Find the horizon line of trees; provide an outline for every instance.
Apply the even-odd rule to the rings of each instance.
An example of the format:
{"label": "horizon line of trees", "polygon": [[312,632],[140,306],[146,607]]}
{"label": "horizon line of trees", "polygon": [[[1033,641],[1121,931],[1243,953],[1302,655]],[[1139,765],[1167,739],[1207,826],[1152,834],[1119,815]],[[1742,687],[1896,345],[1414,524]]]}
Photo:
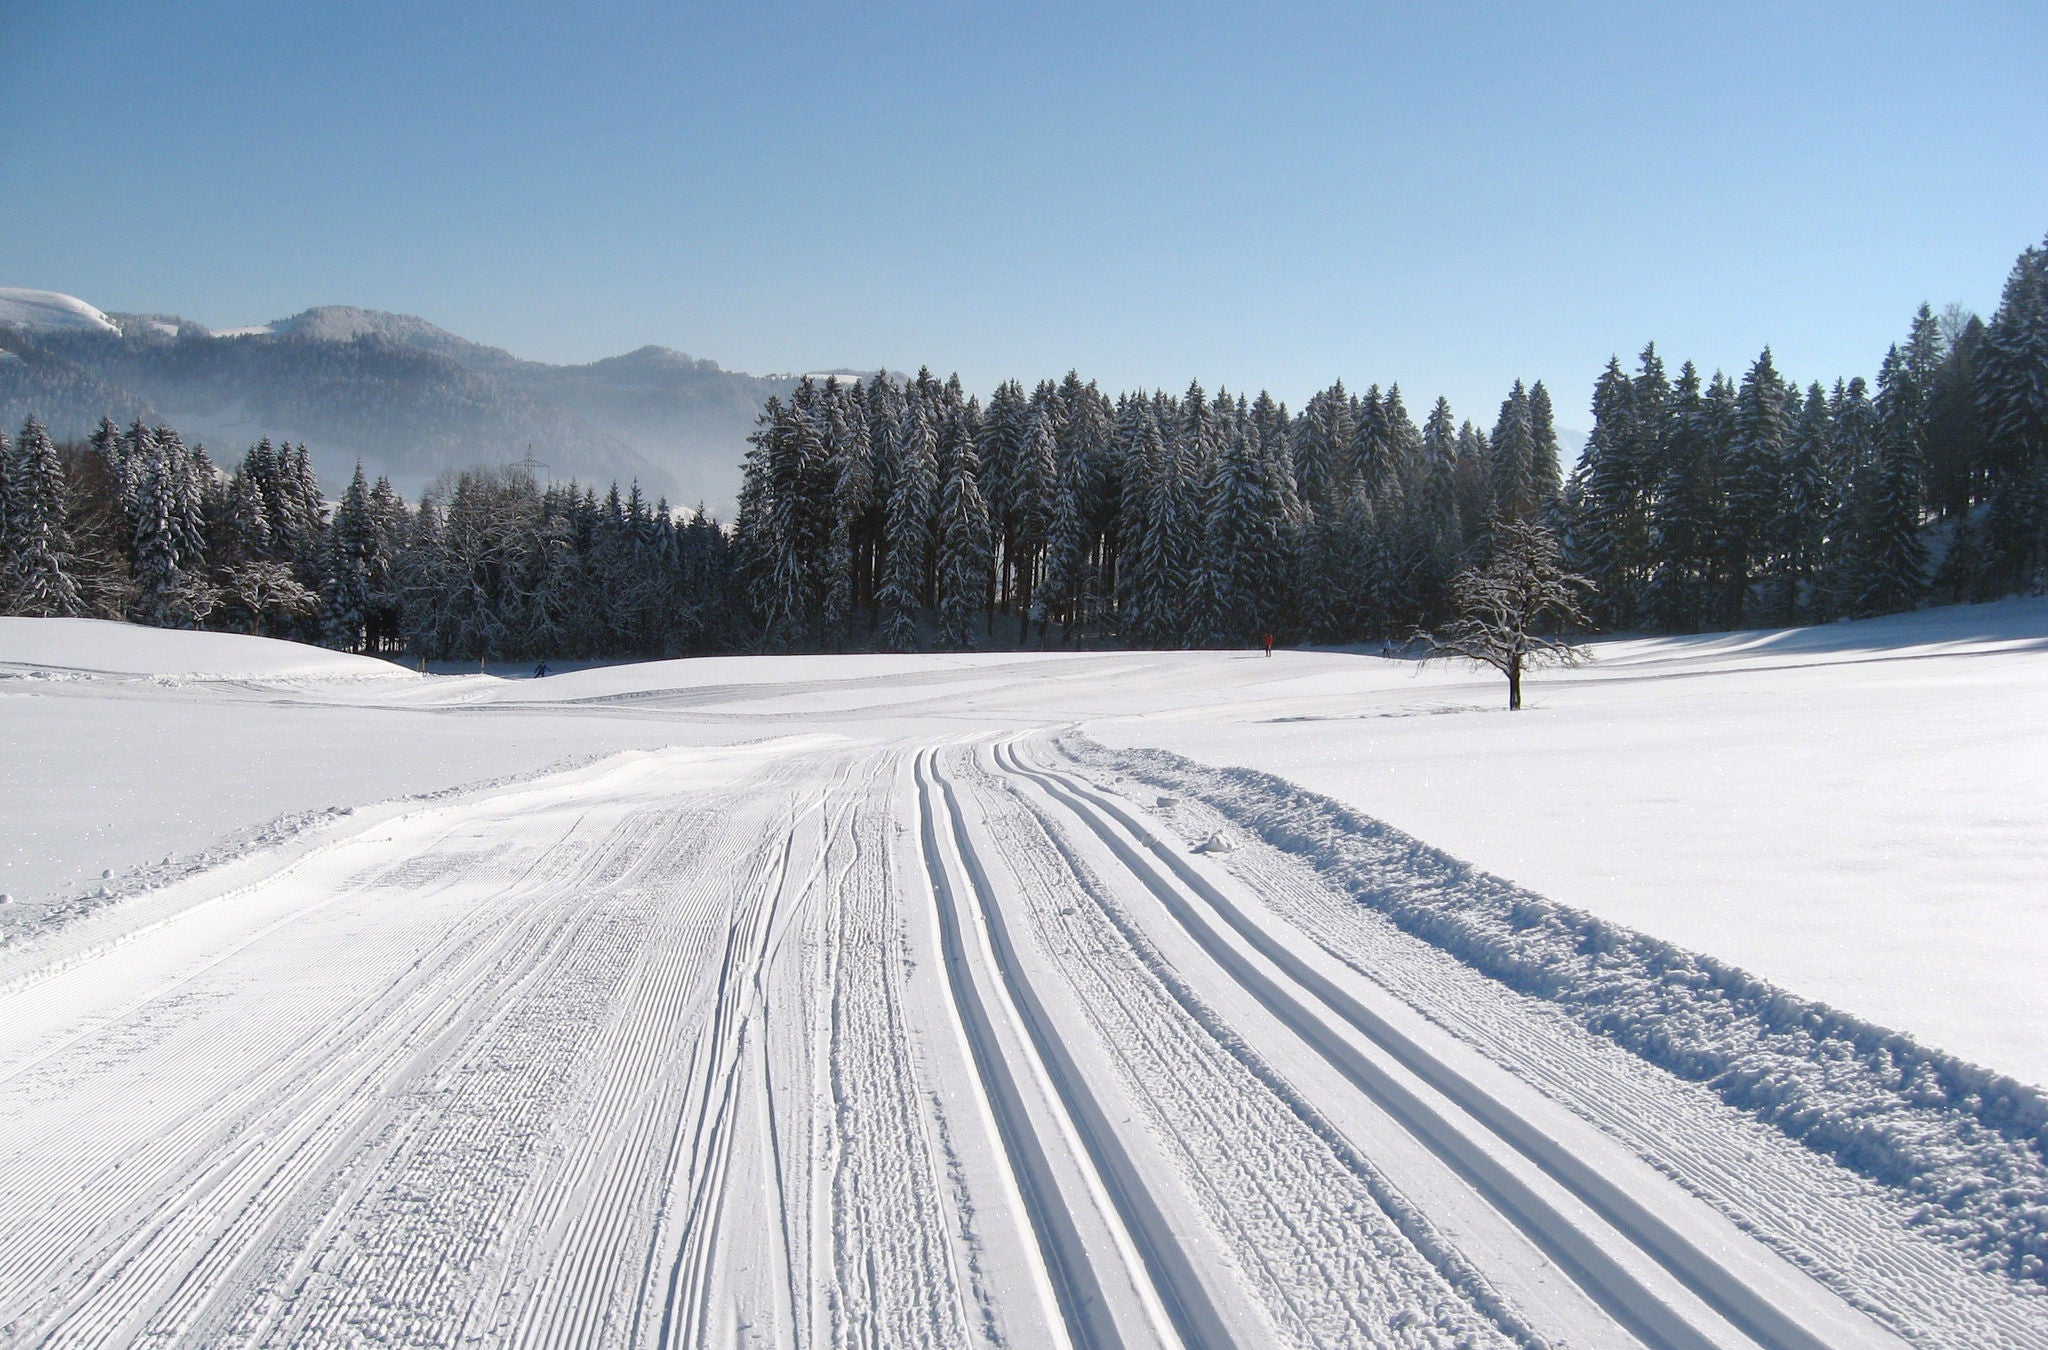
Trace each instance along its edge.
{"label": "horizon line of trees", "polygon": [[102,424],[88,441],[57,446],[32,417],[13,442],[0,432],[0,614],[103,616],[168,627],[213,627],[427,659],[657,657],[716,651],[959,648],[1001,639],[1183,646],[1401,638],[1453,618],[1453,580],[1486,561],[1499,522],[1540,526],[1558,540],[1564,566],[1591,579],[1594,627],[1678,631],[1829,620],[2036,589],[2048,581],[2048,243],[2021,253],[1991,320],[1921,308],[1870,384],[1860,377],[1798,387],[1763,352],[1738,381],[1683,363],[1674,378],[1651,343],[1631,371],[1612,359],[1592,391],[1593,431],[1567,477],[1546,386],[1516,382],[1487,430],[1436,399],[1418,426],[1398,385],[1356,393],[1334,383],[1294,412],[1267,394],[1128,392],[1112,398],[1082,378],[998,385],[985,405],[952,378],[803,381],[787,402],[771,397],[749,442],[735,527],[612,489],[539,483],[516,467],[446,474],[412,507],[360,469],[330,510],[305,447],[259,442],[226,472],[167,426]]}
{"label": "horizon line of trees", "polygon": [[1497,522],[1540,524],[1560,541],[1565,566],[1595,583],[1589,616],[1596,628],[1680,632],[1891,613],[1932,600],[1978,600],[2042,585],[2048,558],[2048,244],[2021,253],[1992,320],[1922,307],[1880,364],[1874,391],[1861,376],[1802,388],[1779,375],[1768,347],[1738,381],[1685,362],[1673,378],[1652,343],[1631,375],[1612,359],[1593,390],[1594,427],[1579,463],[1566,478],[1544,384],[1514,385],[1489,431],[1457,418],[1440,397],[1418,427],[1397,385],[1354,394],[1337,382],[1293,413],[1269,395],[1126,393],[1113,399],[1072,371],[1060,382],[1000,384],[986,404],[926,370],[901,385],[884,373],[864,383],[803,382],[788,402],[770,399],[747,455],[733,548],[760,644],[771,650],[969,645],[1014,615],[1020,642],[1032,629],[1152,646],[1246,645],[1266,634],[1330,643],[1405,636],[1451,619],[1453,578],[1486,562]]}
{"label": "horizon line of trees", "polygon": [[382,477],[369,483],[360,465],[330,510],[305,446],[260,441],[225,473],[170,427],[135,422],[124,431],[105,419],[90,440],[58,446],[32,417],[13,444],[0,432],[0,614],[120,619],[155,627],[241,632],[425,660],[673,656],[727,648],[740,625],[730,593],[727,532],[700,510],[687,518],[615,486],[604,496],[573,481],[543,488],[522,469],[477,469],[443,476],[411,509]]}

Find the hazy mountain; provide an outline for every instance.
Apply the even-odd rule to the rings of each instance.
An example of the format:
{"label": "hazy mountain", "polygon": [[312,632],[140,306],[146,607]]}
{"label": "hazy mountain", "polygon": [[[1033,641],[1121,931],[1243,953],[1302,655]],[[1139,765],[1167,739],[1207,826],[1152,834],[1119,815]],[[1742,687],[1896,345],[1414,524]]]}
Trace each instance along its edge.
{"label": "hazy mountain", "polygon": [[676,506],[703,503],[730,519],[748,432],[767,397],[792,391],[794,376],[749,376],[657,346],[576,367],[548,365],[465,339],[418,317],[342,306],[325,306],[259,327],[215,331],[177,315],[108,313],[56,293],[0,290],[0,425],[12,428],[33,412],[59,437],[83,436],[105,415],[168,421],[228,462],[261,436],[306,442],[336,488],[359,456],[371,473],[386,473],[410,497],[444,470],[533,458],[545,464],[544,475],[604,484],[638,480],[647,496],[667,496]]}

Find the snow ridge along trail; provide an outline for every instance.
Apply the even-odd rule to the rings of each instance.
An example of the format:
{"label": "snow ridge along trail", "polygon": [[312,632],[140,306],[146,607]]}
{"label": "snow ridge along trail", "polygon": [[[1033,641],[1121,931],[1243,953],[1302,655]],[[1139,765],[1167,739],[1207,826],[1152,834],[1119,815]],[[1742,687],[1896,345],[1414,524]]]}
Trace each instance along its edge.
{"label": "snow ridge along trail", "polygon": [[1385,1109],[1581,1283],[1613,1318],[1651,1343],[1697,1346],[1742,1343],[1737,1333],[1774,1348],[1880,1343],[1888,1339],[1873,1323],[1739,1233],[1716,1214],[1669,1192],[1660,1177],[1560,1111],[1544,1111],[1531,1093],[1444,1038],[1400,1026],[1417,1018],[1346,971],[1237,890],[1228,878],[1167,843],[1126,808],[1069,775],[1030,767],[1008,747],[996,752],[999,765],[1039,785],[1097,837],[1220,966]]}

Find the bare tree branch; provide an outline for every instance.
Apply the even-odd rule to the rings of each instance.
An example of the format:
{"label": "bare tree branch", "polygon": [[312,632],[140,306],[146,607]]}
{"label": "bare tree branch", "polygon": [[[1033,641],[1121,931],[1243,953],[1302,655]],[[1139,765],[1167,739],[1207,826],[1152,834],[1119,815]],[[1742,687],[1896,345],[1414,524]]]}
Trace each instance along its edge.
{"label": "bare tree branch", "polygon": [[1483,568],[1466,570],[1452,582],[1452,602],[1458,616],[1439,633],[1418,634],[1428,644],[1423,660],[1460,659],[1497,669],[1509,678],[1509,709],[1519,709],[1522,671],[1542,665],[1577,666],[1591,658],[1586,649],[1548,631],[1561,626],[1585,626],[1588,621],[1578,596],[1595,589],[1590,579],[1565,571],[1555,535],[1539,524],[1503,520],[1493,526],[1491,561]]}

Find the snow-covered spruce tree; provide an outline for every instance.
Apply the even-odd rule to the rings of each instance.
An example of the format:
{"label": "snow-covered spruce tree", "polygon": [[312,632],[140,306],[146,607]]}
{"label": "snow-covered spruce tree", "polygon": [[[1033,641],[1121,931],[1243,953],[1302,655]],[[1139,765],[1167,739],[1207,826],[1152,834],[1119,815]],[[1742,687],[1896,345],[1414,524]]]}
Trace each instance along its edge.
{"label": "snow-covered spruce tree", "polygon": [[1561,494],[1563,477],[1561,447],[1558,440],[1551,397],[1542,381],[1537,379],[1530,387],[1528,394],[1531,437],[1531,452],[1529,472],[1530,488],[1538,513],[1543,510]]}
{"label": "snow-covered spruce tree", "polygon": [[1874,406],[1877,436],[1876,455],[1852,481],[1850,564],[1852,614],[1875,615],[1909,609],[1919,602],[1926,587],[1927,549],[1921,534],[1921,461],[1919,395],[1904,354],[1895,346],[1888,353],[1879,374],[1879,394]]}
{"label": "snow-covered spruce tree", "polygon": [[1518,378],[1501,408],[1489,441],[1491,452],[1489,472],[1496,518],[1522,521],[1533,518],[1540,503],[1535,475],[1537,452],[1529,393]]}
{"label": "snow-covered spruce tree", "polygon": [[887,516],[901,458],[900,439],[907,410],[903,390],[884,372],[878,372],[865,388],[865,410],[872,481],[868,508],[861,533],[863,557],[861,567],[867,579],[864,591],[871,634],[879,633],[881,624],[880,590],[883,583],[888,545]]}
{"label": "snow-covered spruce tree", "polygon": [[1461,659],[1498,669],[1508,680],[1508,708],[1520,709],[1523,671],[1543,665],[1576,665],[1586,659],[1586,650],[1552,634],[1558,625],[1582,625],[1587,621],[1578,598],[1592,583],[1564,569],[1556,539],[1546,527],[1533,523],[1504,520],[1494,525],[1491,560],[1484,567],[1463,572],[1452,585],[1455,618],[1439,632],[1425,634],[1429,657]]}
{"label": "snow-covered spruce tree", "polygon": [[1464,537],[1457,501],[1457,435],[1455,419],[1447,400],[1439,396],[1420,434],[1419,459],[1408,501],[1408,528],[1418,560],[1415,597],[1421,625],[1442,619],[1448,600],[1448,583],[1462,565]]}
{"label": "snow-covered spruce tree", "polygon": [[1719,420],[1694,365],[1688,360],[1671,388],[1649,514],[1652,566],[1645,593],[1645,617],[1655,626],[1670,632],[1696,631],[1706,623],[1712,600],[1713,560],[1719,513]]}
{"label": "snow-covered spruce tree", "polygon": [[1186,592],[1186,578],[1180,569],[1178,464],[1167,444],[1152,405],[1138,399],[1137,440],[1127,472],[1121,530],[1124,544],[1119,573],[1119,621],[1127,640],[1144,645],[1166,645],[1174,639]]}
{"label": "snow-covered spruce tree", "polygon": [[1300,497],[1310,512],[1319,515],[1335,500],[1349,475],[1348,452],[1354,439],[1355,421],[1351,398],[1340,381],[1310,397],[1300,416],[1293,420],[1292,456]]}
{"label": "snow-covered spruce tree", "polygon": [[[527,642],[539,653],[557,658],[595,656],[603,649],[599,631],[592,619],[600,610],[597,585],[590,574],[588,553],[579,546],[581,504],[579,492],[551,487],[543,496],[541,519],[528,565]],[[340,529],[339,512],[334,529]]]}
{"label": "snow-covered spruce tree", "polygon": [[407,651],[423,659],[435,659],[445,654],[445,600],[449,587],[450,562],[445,547],[444,521],[439,507],[430,495],[420,502],[394,560],[393,585],[398,598],[400,635]]}
{"label": "snow-covered spruce tree", "polygon": [[[1022,471],[1031,407],[1020,381],[1008,380],[998,385],[976,426],[976,446],[979,468],[977,479],[990,516],[997,553],[991,575],[998,589],[1003,589],[1006,576],[1014,572],[1019,521],[1013,487]],[[995,606],[1002,606],[1007,613],[1008,593],[991,599],[991,623]],[[942,453],[942,463],[949,457]]]}
{"label": "snow-covered spruce tree", "polygon": [[830,484],[826,474],[823,433],[817,421],[819,398],[814,383],[803,380],[789,406],[771,399],[752,438],[742,493],[740,529],[748,595],[769,647],[784,651],[808,645],[817,629],[823,597],[824,550],[829,536]]}
{"label": "snow-covered spruce tree", "polygon": [[940,494],[937,528],[938,612],[941,644],[951,650],[966,650],[972,647],[975,619],[987,600],[993,549],[989,513],[978,484],[978,459],[972,438],[967,432],[965,410],[954,412],[954,425],[946,437],[946,462]]}
{"label": "snow-covered spruce tree", "polygon": [[1206,640],[1233,645],[1251,644],[1276,626],[1285,577],[1285,522],[1281,503],[1275,499],[1260,449],[1257,426],[1246,419],[1237,422],[1215,471],[1209,491],[1201,586],[1210,594],[1211,629]]}
{"label": "snow-covered spruce tree", "polygon": [[1829,524],[1837,516],[1839,487],[1830,476],[1832,420],[1827,398],[1818,382],[1811,383],[1788,441],[1777,517],[1771,528],[1773,546],[1781,556],[1780,591],[1777,600],[1775,621],[1790,624],[1826,617],[1820,580],[1825,563]]}
{"label": "snow-covered spruce tree", "polygon": [[396,650],[400,646],[398,596],[394,579],[395,559],[408,531],[409,513],[386,475],[379,475],[370,491],[370,510],[374,525],[375,545],[370,577],[369,608],[366,614],[366,650],[374,651]]}
{"label": "snow-covered spruce tree", "polygon": [[4,429],[0,429],[0,577],[3,577],[11,559],[9,520],[16,499],[22,490],[17,481],[19,467],[14,456],[14,448]]}
{"label": "snow-covered spruce tree", "polygon": [[733,552],[740,590],[752,610],[754,598],[764,590],[772,547],[768,519],[770,492],[768,469],[771,429],[783,409],[780,397],[771,395],[757,417],[755,429],[747,438],[748,449],[743,455],[734,534]]}
{"label": "snow-covered spruce tree", "polygon": [[370,508],[369,489],[360,460],[325,535],[325,557],[322,569],[322,635],[325,645],[344,651],[362,650],[370,606],[377,547],[376,524]]}
{"label": "snow-covered spruce tree", "polygon": [[1593,425],[1577,470],[1577,524],[1567,556],[1572,569],[1588,576],[1597,588],[1593,611],[1602,627],[1625,630],[1636,625],[1641,583],[1647,560],[1648,526],[1643,472],[1635,456],[1638,442],[1634,420],[1634,387],[1616,357],[1611,359],[1596,384],[1592,403]]}
{"label": "snow-covered spruce tree", "polygon": [[1063,624],[1068,638],[1089,618],[1084,602],[1092,581],[1089,564],[1090,531],[1085,506],[1085,467],[1079,455],[1063,455],[1053,496],[1051,519],[1044,556],[1039,595],[1048,617]]}
{"label": "snow-covered spruce tree", "polygon": [[825,443],[826,469],[832,480],[831,519],[824,569],[823,625],[829,642],[851,637],[850,627],[861,598],[864,535],[872,502],[874,483],[865,410],[834,381],[829,385]]}
{"label": "snow-covered spruce tree", "polygon": [[1199,382],[1193,381],[1178,403],[1159,408],[1161,430],[1168,438],[1169,471],[1165,487],[1171,502],[1163,518],[1167,524],[1164,541],[1171,556],[1169,571],[1184,587],[1171,609],[1172,616],[1160,635],[1161,644],[1188,646],[1198,634],[1214,626],[1209,612],[1214,598],[1198,586],[1198,568],[1208,510],[1207,495],[1220,454],[1229,397],[1220,387],[1215,401],[1208,398]]}
{"label": "snow-covered spruce tree", "polygon": [[1877,466],[1880,434],[1876,415],[1864,379],[1858,375],[1845,383],[1838,380],[1829,400],[1830,431],[1827,452],[1827,477],[1832,486],[1834,510],[1829,520],[1827,542],[1823,554],[1816,606],[1829,617],[1838,617],[1854,611],[1857,601],[1858,501],[1868,499],[1873,491],[1868,480]]}
{"label": "snow-covered spruce tree", "polygon": [[1950,330],[1944,357],[1926,394],[1926,473],[1924,485],[1929,509],[1946,518],[1960,517],[1985,498],[1985,443],[1983,423],[1977,400],[1977,364],[1987,330],[1980,317],[1958,312],[1944,317],[1944,327]]}
{"label": "snow-covered spruce tree", "polygon": [[212,607],[212,593],[199,572],[202,561],[186,550],[191,532],[180,515],[184,497],[179,481],[185,470],[181,454],[169,453],[152,431],[129,449],[135,463],[136,492],[130,511],[134,524],[132,551],[136,592],[129,618],[138,623],[163,628],[196,628]]}
{"label": "snow-covered spruce tree", "polygon": [[224,549],[240,561],[268,560],[274,557],[274,536],[263,491],[250,467],[250,459],[245,457],[243,465],[230,479],[222,542]]}
{"label": "snow-covered spruce tree", "polygon": [[1028,415],[1020,457],[1009,480],[1009,520],[1005,548],[1009,577],[1008,599],[1019,610],[1018,642],[1026,641],[1035,604],[1041,604],[1037,592],[1054,515],[1060,477],[1057,436],[1059,412],[1054,400],[1039,398]]}
{"label": "snow-covered spruce tree", "polygon": [[1718,615],[1721,627],[1739,627],[1753,610],[1752,585],[1777,581],[1778,560],[1769,547],[1782,496],[1782,477],[1789,430],[1785,386],[1766,347],[1746,373],[1735,398],[1727,456],[1725,501],[1717,520],[1716,553],[1723,586]]}
{"label": "snow-covered spruce tree", "polygon": [[1461,534],[1469,550],[1484,540],[1487,527],[1495,512],[1490,473],[1491,449],[1484,432],[1468,419],[1460,423],[1457,439],[1457,452],[1454,477]]}
{"label": "snow-covered spruce tree", "polygon": [[937,436],[929,420],[927,399],[921,395],[906,398],[904,421],[896,440],[898,455],[895,478],[886,513],[887,549],[884,576],[878,595],[884,644],[892,651],[907,652],[918,648],[917,615],[925,600],[925,582],[932,549],[931,527],[938,489]]}
{"label": "snow-covered spruce tree", "polygon": [[1984,543],[1987,567],[1985,589],[1991,593],[2036,588],[2048,581],[2048,241],[2021,254],[2007,280],[1999,307],[1985,333],[1977,362],[1977,402],[1985,438],[1984,457],[1991,507],[1987,514]]}
{"label": "snow-covered spruce tree", "polygon": [[67,526],[68,502],[63,474],[54,445],[41,423],[32,417],[23,426],[18,443],[10,448],[4,434],[0,434],[0,613],[36,617],[76,617],[88,612],[72,572],[75,565]]}

